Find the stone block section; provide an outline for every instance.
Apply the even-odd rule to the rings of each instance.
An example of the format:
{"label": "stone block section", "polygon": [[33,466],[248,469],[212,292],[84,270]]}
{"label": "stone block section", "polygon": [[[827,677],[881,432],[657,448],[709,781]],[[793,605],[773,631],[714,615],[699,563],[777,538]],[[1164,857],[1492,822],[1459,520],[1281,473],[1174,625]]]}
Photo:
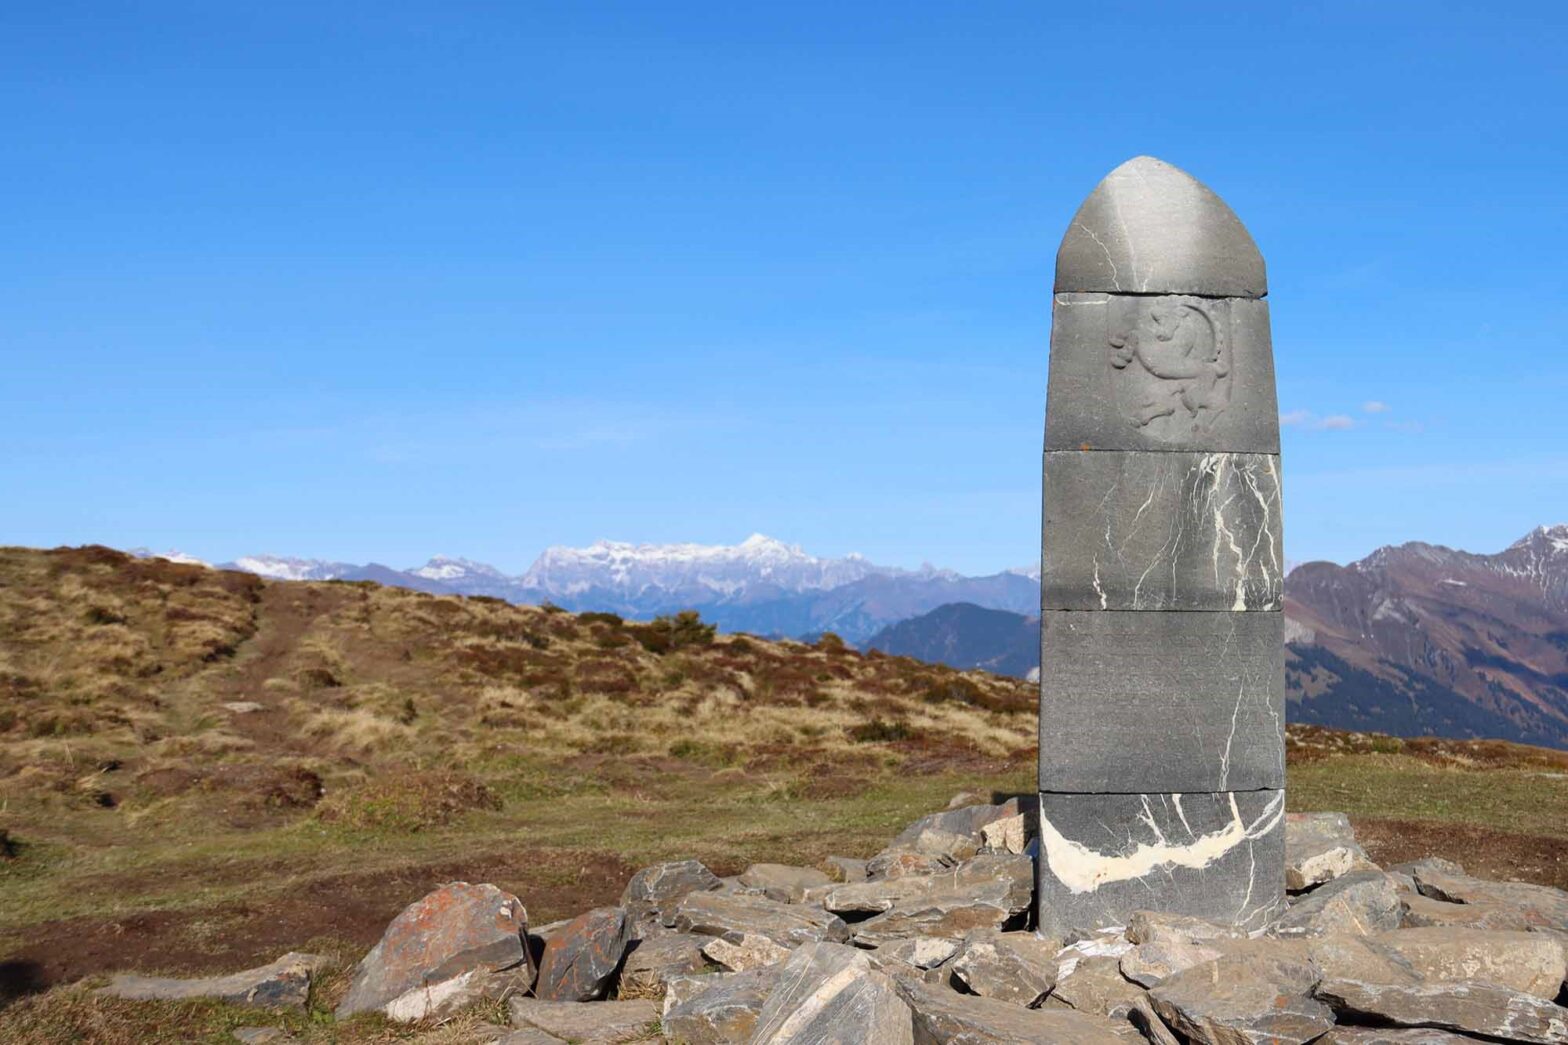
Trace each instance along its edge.
{"label": "stone block section", "polygon": [[1282,641],[1283,613],[1043,612],[1040,729],[1040,789],[1046,791],[1139,794],[1248,790],[1283,787],[1284,654]]}
{"label": "stone block section", "polygon": [[1283,861],[1284,792],[1277,789],[1245,792],[1129,795],[1041,793],[1041,832],[1037,887],[1041,933],[1065,937],[1071,930],[1123,924],[1130,912],[1147,909],[1181,914],[1250,931],[1266,925],[1283,906],[1282,883],[1274,880]]}
{"label": "stone block section", "polygon": [[1127,161],[1105,177],[1081,205],[1062,240],[1057,254],[1055,291],[1150,294],[1181,293],[1218,297],[1263,297],[1267,292],[1265,264],[1252,238],[1230,207],[1216,194],[1186,172],[1152,157],[1140,156]]}
{"label": "stone block section", "polygon": [[1265,611],[1282,609],[1284,579],[1279,458],[1272,455],[1182,452],[1173,453],[1060,451],[1045,454],[1043,491],[1042,608],[1048,610],[1192,610]]}
{"label": "stone block section", "polygon": [[1097,294],[1055,295],[1049,364],[1046,450],[1195,450],[1278,454],[1279,435],[1268,305],[1265,301],[1241,298],[1209,299],[1185,295],[1144,296]]}

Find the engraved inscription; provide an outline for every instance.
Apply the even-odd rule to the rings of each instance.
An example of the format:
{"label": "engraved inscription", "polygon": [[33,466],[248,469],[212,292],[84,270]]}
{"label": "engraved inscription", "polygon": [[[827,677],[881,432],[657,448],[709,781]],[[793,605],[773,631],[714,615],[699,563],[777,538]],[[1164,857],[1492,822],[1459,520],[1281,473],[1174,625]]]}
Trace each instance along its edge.
{"label": "engraved inscription", "polygon": [[1232,357],[1226,311],[1223,304],[1185,296],[1114,298],[1108,313],[1107,339],[1117,402],[1124,419],[1156,438],[1173,440],[1208,431],[1214,421],[1229,405],[1232,385]]}

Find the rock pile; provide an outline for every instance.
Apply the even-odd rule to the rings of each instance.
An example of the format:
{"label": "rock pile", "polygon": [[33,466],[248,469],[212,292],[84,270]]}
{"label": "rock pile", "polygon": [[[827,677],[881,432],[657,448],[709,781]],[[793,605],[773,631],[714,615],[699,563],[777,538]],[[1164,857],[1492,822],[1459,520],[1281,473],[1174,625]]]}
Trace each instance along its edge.
{"label": "rock pile", "polygon": [[[1278,923],[1253,935],[1191,918],[1141,911],[1124,926],[1079,926],[1064,939],[1046,938],[1031,926],[1034,836],[1016,803],[966,805],[918,820],[869,861],[833,857],[817,869],[758,864],[736,878],[720,878],[696,861],[660,864],[634,875],[618,905],[531,930],[521,901],[489,885],[447,884],[405,910],[358,967],[338,1014],[375,1010],[400,1020],[440,1017],[480,998],[505,1000],[513,1027],[489,1031],[489,1040],[514,1045],[555,1045],[562,1042],[795,1043],[1175,1043],[1310,1042],[1341,1043],[1568,1042],[1568,893],[1540,886],[1476,879],[1455,864],[1433,859],[1384,869],[1370,862],[1341,814],[1292,815],[1285,826],[1290,905]],[[131,977],[106,989],[147,998],[149,981]],[[285,971],[296,979],[310,963],[292,955]],[[261,990],[257,999],[278,999],[289,993]]]}

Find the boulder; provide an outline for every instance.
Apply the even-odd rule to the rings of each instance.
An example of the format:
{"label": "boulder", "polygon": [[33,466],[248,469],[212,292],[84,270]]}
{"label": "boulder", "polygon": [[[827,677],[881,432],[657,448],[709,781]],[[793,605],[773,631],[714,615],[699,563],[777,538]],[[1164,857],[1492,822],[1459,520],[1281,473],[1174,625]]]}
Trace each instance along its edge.
{"label": "boulder", "polygon": [[292,951],[269,964],[225,976],[186,979],[141,976],[133,974],[117,974],[99,993],[124,999],[178,1001],[198,999],[209,999],[236,1005],[270,1009],[305,1010],[312,975],[326,962],[318,956]]}
{"label": "boulder", "polygon": [[1035,1007],[1054,988],[1057,968],[1054,956],[1059,948],[1056,941],[1043,939],[1030,932],[1003,933],[993,930],[982,930],[965,938],[958,953],[949,966],[953,976],[974,994],[1026,1007]]}
{"label": "boulder", "polygon": [[845,883],[863,881],[867,878],[867,861],[843,856],[829,856],[823,861],[821,868],[828,876],[831,881]]}
{"label": "boulder", "polygon": [[719,937],[708,939],[702,950],[706,958],[731,971],[738,972],[772,965],[787,959],[791,949],[781,946],[766,936],[750,933],[733,934],[735,938]]}
{"label": "boulder", "polygon": [[771,990],[778,970],[776,966],[735,973],[688,977],[671,982],[662,1019],[663,1031],[670,1040],[685,1045],[745,1045],[751,1038],[761,1011]]}
{"label": "boulder", "polygon": [[849,927],[836,915],[816,908],[780,903],[763,897],[740,894],[690,893],[677,903],[674,910],[674,926],[682,931],[711,936],[751,933],[766,937],[783,947],[792,948],[804,943],[821,940],[844,943],[849,937]]}
{"label": "boulder", "polygon": [[981,828],[982,845],[987,851],[1020,854],[1024,852],[1027,844],[1027,819],[1023,813],[993,821]]}
{"label": "boulder", "polygon": [[1529,918],[1519,908],[1493,903],[1455,903],[1434,899],[1416,892],[1401,892],[1401,926],[1409,928],[1438,927],[1442,926],[1494,930],[1528,930],[1531,926]]}
{"label": "boulder", "polygon": [[1356,841],[1349,819],[1342,812],[1287,813],[1285,828],[1286,888],[1293,891],[1307,890],[1355,870],[1365,870],[1373,867],[1364,850]]}
{"label": "boulder", "polygon": [[911,1010],[887,976],[875,970],[865,952],[837,943],[814,942],[801,945],[778,969],[776,982],[759,1016],[751,1041],[757,1045],[784,1045],[790,1043],[854,1042],[869,1045],[914,1045]]}
{"label": "boulder", "polygon": [[1089,1014],[1121,1019],[1126,1019],[1145,992],[1121,975],[1118,957],[1101,955],[1079,957],[1060,963],[1057,983],[1041,1007],[1047,1009],[1070,1009]]}
{"label": "boulder", "polygon": [[764,863],[754,864],[739,877],[740,883],[749,889],[759,892],[770,899],[786,903],[800,903],[808,889],[829,885],[832,880],[824,871],[813,868]]}
{"label": "boulder", "polygon": [[1564,972],[1568,962],[1563,942],[1546,934],[1514,931],[1490,931],[1448,927],[1411,928],[1377,934],[1372,941],[1428,983],[1486,983],[1530,994],[1549,1001],[1557,997],[1563,985]]}
{"label": "boulder", "polygon": [[1366,870],[1345,874],[1296,899],[1277,923],[1276,931],[1282,935],[1299,935],[1339,931],[1365,934],[1398,928],[1401,922],[1400,897],[1393,878],[1380,870]]}
{"label": "boulder", "polygon": [[1463,904],[1486,904],[1514,909],[1527,926],[1568,930],[1568,892],[1544,886],[1514,882],[1495,882],[1454,873],[1444,868],[1415,868],[1411,872],[1420,894],[1437,900]]}
{"label": "boulder", "polygon": [[619,999],[649,998],[659,1000],[665,997],[668,982],[673,978],[703,971],[708,968],[708,962],[702,951],[703,945],[710,942],[711,938],[682,933],[661,932],[636,942],[628,951],[621,969],[617,993]]}
{"label": "boulder", "polygon": [[1244,1041],[1303,1043],[1313,1040],[1334,1025],[1333,1010],[1310,994],[1319,977],[1311,962],[1297,957],[1299,949],[1280,946],[1278,941],[1258,940],[1249,948],[1237,947],[1221,958],[1176,973],[1148,992],[1156,1013],[1183,1038],[1204,1045],[1228,1045]]}
{"label": "boulder", "polygon": [[645,868],[634,874],[623,892],[620,905],[635,924],[653,918],[666,921],[665,912],[681,899],[693,892],[704,892],[720,888],[722,881],[698,860],[685,860],[662,863]]}
{"label": "boulder", "polygon": [[1568,1010],[1521,991],[1487,984],[1383,985],[1334,978],[1319,983],[1314,993],[1338,1013],[1360,1023],[1372,1020],[1410,1027],[1430,1027],[1512,1041],[1559,1044],[1568,1040]]}
{"label": "boulder", "polygon": [[366,1011],[396,1012],[395,1019],[411,1020],[448,1011],[486,981],[490,973],[523,967],[517,975],[526,981],[528,959],[523,942],[527,929],[527,912],[518,898],[491,885],[454,882],[440,887],[408,907],[392,921],[379,941],[357,966],[347,992],[335,1011],[339,1020]]}
{"label": "boulder", "polygon": [[593,1044],[658,1040],[659,1004],[649,999],[597,1002],[589,1004],[566,1001],[551,1001],[514,995],[507,1003],[513,1027],[537,1029],[565,1041]]}
{"label": "boulder", "polygon": [[898,988],[914,1014],[914,1041],[920,1045],[1036,1045],[1041,1042],[1056,1045],[1102,1045],[1119,1042],[1143,1042],[1143,1038],[1127,1023],[1072,1010],[1031,1009],[995,999],[961,994],[948,989],[905,978],[898,980]]}
{"label": "boulder", "polygon": [[916,848],[915,844],[921,836],[931,834],[964,836],[978,842],[983,828],[994,821],[1019,814],[1022,810],[1020,802],[1016,797],[999,804],[980,804],[966,805],[923,817],[910,824],[896,837],[888,848],[902,847]]}
{"label": "boulder", "polygon": [[583,1002],[602,998],[606,994],[630,942],[629,926],[625,911],[617,906],[592,910],[574,919],[546,944],[540,964],[535,993],[541,1000]]}

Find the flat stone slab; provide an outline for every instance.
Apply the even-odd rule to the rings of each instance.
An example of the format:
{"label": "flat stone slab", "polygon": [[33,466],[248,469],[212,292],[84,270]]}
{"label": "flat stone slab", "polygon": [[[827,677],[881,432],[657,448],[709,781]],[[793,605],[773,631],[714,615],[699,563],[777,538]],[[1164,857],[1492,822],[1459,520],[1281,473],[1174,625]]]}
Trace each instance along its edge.
{"label": "flat stone slab", "polygon": [[304,1009],[307,1001],[311,976],[326,960],[318,956],[296,952],[291,952],[266,965],[224,976],[187,979],[118,974],[99,993],[131,1000],[164,1000],[171,1001],[209,999],[240,1005],[271,1009]]}
{"label": "flat stone slab", "polygon": [[1066,939],[1071,931],[1123,924],[1132,912],[1151,908],[1250,931],[1265,927],[1278,913],[1282,900],[1279,884],[1265,877],[1282,863],[1284,795],[1282,791],[1132,795],[1043,793],[1041,797],[1041,858],[1038,862],[1039,930]]}
{"label": "flat stone slab", "polygon": [[793,948],[803,943],[821,940],[843,942],[849,938],[850,930],[843,920],[831,913],[805,905],[780,903],[763,897],[743,894],[699,893],[694,892],[681,899],[674,912],[675,927],[681,931],[710,936],[731,936],[738,939],[741,933],[765,937],[786,948]]}
{"label": "flat stone slab", "polygon": [[657,1022],[660,1017],[659,1005],[652,1000],[602,1001],[589,1003],[539,1000],[531,997],[513,996],[507,1001],[510,1020],[514,1027],[535,1028],[566,1041],[588,1043],[606,1043],[643,1041],[657,1038]]}
{"label": "flat stone slab", "polygon": [[1212,451],[1232,453],[1277,454],[1280,448],[1268,305],[1262,300],[1062,293],[1054,296],[1045,450]]}
{"label": "flat stone slab", "polygon": [[1257,790],[1283,787],[1284,657],[1282,613],[1136,612],[1042,612],[1042,647],[1039,776],[1042,791],[1139,794]]}
{"label": "flat stone slab", "polygon": [[779,967],[772,966],[736,973],[686,977],[671,981],[662,1019],[663,1031],[670,1040],[688,1045],[743,1045],[751,1040],[760,1013],[773,987]]}
{"label": "flat stone slab", "polygon": [[1296,957],[1287,947],[1272,953],[1269,940],[1249,953],[1232,954],[1177,973],[1149,991],[1152,1004],[1158,1015],[1187,1041],[1215,1045],[1247,1041],[1289,1043],[1304,1043],[1314,1040],[1334,1025],[1334,1014],[1328,1006],[1310,995],[1320,973],[1310,962]]}
{"label": "flat stone slab", "polygon": [[1055,451],[1045,453],[1043,486],[1042,607],[1047,610],[1280,610],[1283,605],[1284,558],[1281,533],[1280,472],[1278,456],[1208,452],[1141,452]]}
{"label": "flat stone slab", "polygon": [[1143,1037],[1127,1022],[1067,1009],[1032,1009],[1010,1002],[964,994],[942,987],[902,977],[897,986],[914,1012],[915,1040],[923,1045],[1036,1045],[1043,1042],[1058,1045],[1102,1045],[1121,1041],[1142,1043]]}
{"label": "flat stone slab", "polygon": [[751,1041],[757,1045],[825,1045],[830,1042],[854,1042],[869,1045],[914,1045],[911,1011],[888,977],[875,969],[866,952],[835,943],[810,943],[802,945],[778,970],[774,986],[760,1014]]}
{"label": "flat stone slab", "polygon": [[1216,297],[1263,297],[1267,292],[1265,263],[1252,238],[1230,207],[1215,193],[1185,171],[1152,157],[1138,156],[1120,165],[1102,180],[1080,206],[1061,242],[1056,259],[1055,292],[1100,292],[1150,294],[1184,293]]}
{"label": "flat stone slab", "polygon": [[1393,876],[1375,868],[1343,875],[1296,899],[1281,916],[1276,927],[1280,935],[1301,935],[1340,932],[1362,935],[1400,928],[1403,915],[1399,896]]}
{"label": "flat stone slab", "polygon": [[1485,984],[1383,985],[1334,978],[1319,983],[1314,993],[1340,1014],[1354,1017],[1357,1021],[1375,1020],[1408,1027],[1428,1027],[1512,1041],[1559,1044],[1568,1040],[1568,1010],[1527,993]]}

